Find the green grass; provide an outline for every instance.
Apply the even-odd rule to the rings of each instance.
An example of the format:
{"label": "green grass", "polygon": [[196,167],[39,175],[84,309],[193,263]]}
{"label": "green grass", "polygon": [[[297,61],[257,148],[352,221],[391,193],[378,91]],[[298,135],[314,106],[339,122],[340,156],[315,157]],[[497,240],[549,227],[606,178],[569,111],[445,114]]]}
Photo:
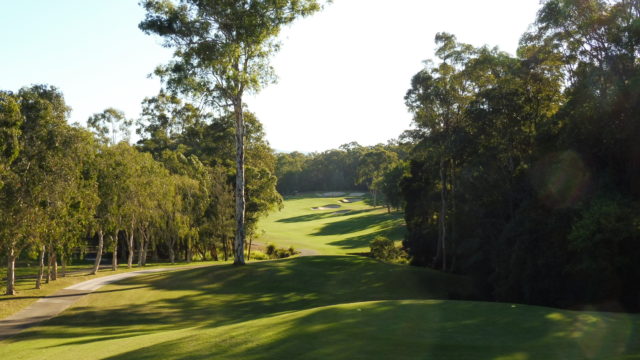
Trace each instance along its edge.
{"label": "green grass", "polygon": [[[339,203],[344,197],[325,198],[321,197],[298,197],[285,200],[283,210],[271,214],[260,221],[259,228],[265,232],[260,241],[273,243],[280,247],[286,247],[293,246],[297,249],[311,249],[323,254],[350,254],[365,253],[369,251],[369,243],[376,235],[384,235],[395,241],[401,241],[405,232],[403,214],[398,212],[387,213],[387,209],[380,207],[374,208],[368,205],[363,201],[352,203]],[[313,207],[319,207],[332,204],[339,204],[341,208],[326,210],[312,210]],[[344,214],[335,214],[342,210],[350,210]]]}
{"label": "green grass", "polygon": [[346,256],[322,256],[256,263],[240,268],[225,265],[136,277],[105,287],[86,297],[64,314],[18,336],[0,343],[0,359],[52,358],[57,359],[212,359],[548,359],[640,359],[640,319],[638,315],[567,311],[541,307],[445,300],[452,292],[467,292],[470,286],[465,279],[424,269],[384,264],[366,258]]}
{"label": "green grass", "polygon": [[[243,267],[221,265],[134,277],[102,288],[85,297],[61,315],[0,343],[0,359],[305,359],[492,359],[496,360],[555,359],[640,359],[640,315],[570,311],[522,305],[449,300],[471,296],[472,284],[467,279],[422,268],[386,264],[364,257],[336,255],[297,258],[275,261],[255,262]],[[266,233],[260,241],[274,243],[280,247],[294,246],[299,249],[312,249],[324,254],[367,253],[369,240],[378,235],[385,235],[396,241],[402,240],[404,229],[401,213],[387,214],[385,209],[374,209],[362,202],[342,205],[339,209],[313,211],[312,207],[338,203],[341,198],[298,197],[285,200],[285,209],[260,222]],[[334,214],[338,210],[351,210],[346,214]]]}
{"label": "green grass", "polygon": [[[97,275],[87,275],[90,269],[85,265],[76,265],[67,267],[67,272],[76,271],[64,277],[61,276],[61,267],[59,272],[58,279],[47,284],[43,282],[40,290],[35,288],[35,278],[16,278],[16,287],[17,295],[14,296],[4,295],[6,288],[5,280],[0,287],[0,319],[7,317],[25,308],[34,302],[46,296],[48,296],[62,289],[80,282],[93,279],[94,278],[143,269],[135,265],[131,270],[121,265],[118,270],[114,272],[109,269],[101,269]],[[187,265],[183,263],[170,264],[166,263],[149,263],[143,268],[175,267]],[[33,267],[29,268],[16,268],[17,276],[32,275]],[[200,265],[208,263],[192,263],[191,265]]]}

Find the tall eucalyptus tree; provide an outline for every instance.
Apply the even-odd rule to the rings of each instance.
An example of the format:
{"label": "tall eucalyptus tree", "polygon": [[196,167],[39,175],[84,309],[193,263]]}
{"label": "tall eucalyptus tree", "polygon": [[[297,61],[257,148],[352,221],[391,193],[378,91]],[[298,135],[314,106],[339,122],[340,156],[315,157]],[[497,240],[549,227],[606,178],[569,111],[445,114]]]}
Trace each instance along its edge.
{"label": "tall eucalyptus tree", "polygon": [[209,106],[226,111],[231,110],[235,117],[236,159],[236,186],[235,190],[236,206],[236,235],[234,245],[235,264],[244,265],[245,219],[245,156],[244,141],[245,131],[243,98],[246,93],[259,91],[262,87],[274,81],[274,72],[268,61],[280,46],[276,39],[282,27],[293,22],[296,18],[309,15],[320,9],[319,0],[228,0],[216,1],[182,0],[178,2],[163,0],[145,0],[140,2],[147,12],[145,20],[140,23],[139,28],[147,34],[156,34],[165,38],[164,45],[175,49],[173,62],[157,69],[156,74],[160,75],[171,89],[204,99]]}

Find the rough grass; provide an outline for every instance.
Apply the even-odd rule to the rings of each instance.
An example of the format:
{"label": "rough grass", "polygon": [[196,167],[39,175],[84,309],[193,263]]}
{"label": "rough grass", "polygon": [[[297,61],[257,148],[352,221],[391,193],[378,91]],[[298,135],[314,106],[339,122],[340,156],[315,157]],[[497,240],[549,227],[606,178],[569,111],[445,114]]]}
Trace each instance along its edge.
{"label": "rough grass", "polygon": [[[0,319],[7,317],[25,308],[34,302],[46,296],[53,294],[59,290],[78,283],[98,277],[133,271],[142,269],[136,266],[131,269],[127,269],[126,266],[120,266],[118,271],[112,271],[110,269],[101,269],[97,275],[87,275],[90,270],[84,264],[67,268],[68,274],[64,278],[59,271],[58,279],[47,284],[43,282],[40,290],[35,288],[35,278],[16,278],[16,287],[17,295],[14,296],[4,295],[6,288],[6,283],[3,279],[0,289]],[[150,268],[184,266],[186,264],[149,263],[144,268]],[[17,276],[25,276],[32,275],[33,268],[16,268]],[[195,263],[192,265],[199,265],[207,263]],[[35,272],[37,275],[37,267]],[[87,271],[79,271],[83,269]]]}
{"label": "rough grass", "polygon": [[[378,235],[384,235],[395,241],[402,241],[405,230],[403,214],[399,212],[388,214],[386,208],[379,207],[373,208],[364,201],[349,203],[339,203],[344,197],[329,198],[325,197],[307,197],[286,198],[283,210],[271,214],[260,221],[259,228],[265,232],[260,241],[274,243],[281,247],[293,246],[297,249],[310,249],[315,250],[322,254],[353,254],[369,252],[369,242]],[[324,206],[328,204],[341,204],[340,209],[316,210],[311,208]],[[335,213],[338,211],[350,210],[345,213]]]}
{"label": "rough grass", "polygon": [[106,287],[86,297],[64,314],[24,333],[0,343],[0,358],[111,359],[372,359],[630,359],[640,358],[639,315],[563,311],[549,308],[505,304],[442,300],[452,292],[468,291],[469,285],[464,279],[424,269],[384,264],[360,257],[322,256],[256,263],[246,267],[218,266],[136,277]]}

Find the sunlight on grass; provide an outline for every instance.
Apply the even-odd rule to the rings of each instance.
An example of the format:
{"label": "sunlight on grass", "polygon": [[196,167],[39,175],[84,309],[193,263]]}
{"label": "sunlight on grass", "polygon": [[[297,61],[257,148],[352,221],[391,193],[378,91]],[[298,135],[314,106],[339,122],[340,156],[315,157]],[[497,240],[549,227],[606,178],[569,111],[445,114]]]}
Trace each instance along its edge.
{"label": "sunlight on grass", "polygon": [[[363,201],[348,203],[341,202],[345,197],[326,198],[309,196],[289,198],[285,200],[283,211],[275,212],[260,221],[259,227],[266,232],[258,241],[274,243],[282,247],[293,246],[297,249],[311,249],[323,254],[344,254],[365,253],[369,251],[369,243],[375,236],[382,235],[400,243],[403,238],[405,232],[403,214],[398,212],[387,213],[386,208],[379,207],[375,208],[368,205]],[[315,208],[327,207],[329,205],[339,205],[340,208],[321,210],[311,210]]]}

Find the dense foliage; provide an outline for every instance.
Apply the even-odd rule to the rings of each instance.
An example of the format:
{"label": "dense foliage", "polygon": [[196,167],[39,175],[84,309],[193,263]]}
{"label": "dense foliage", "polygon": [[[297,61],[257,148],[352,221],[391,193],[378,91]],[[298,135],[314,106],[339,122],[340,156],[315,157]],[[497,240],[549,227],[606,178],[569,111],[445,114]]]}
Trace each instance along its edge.
{"label": "dense foliage", "polygon": [[411,146],[409,142],[394,140],[384,144],[366,147],[354,142],[342,145],[337,149],[333,149],[318,153],[305,154],[298,152],[277,154],[276,174],[278,179],[277,188],[281,194],[292,194],[316,191],[370,191],[373,198],[373,205],[383,204],[390,208],[402,208],[403,200],[401,193],[400,182],[408,166],[406,160]]}
{"label": "dense foliage", "polygon": [[430,63],[414,77],[405,101],[413,113],[416,127],[409,175],[403,181],[409,235],[404,243],[416,265],[425,265],[475,277],[486,296],[495,300],[580,308],[594,305],[610,309],[640,310],[640,267],[637,261],[640,256],[640,121],[640,1],[549,0],[544,2],[533,27],[523,37],[516,57],[486,47],[478,48],[457,42],[453,35],[439,33],[436,39],[439,64]]}
{"label": "dense foliage", "polygon": [[[58,264],[66,265],[73,255],[96,252],[94,273],[98,270],[103,252],[111,253],[112,269],[117,269],[119,260],[131,267],[136,259],[139,266],[145,265],[148,257],[190,261],[195,257],[218,259],[220,250],[225,260],[232,257],[233,223],[234,126],[231,114],[219,116],[204,112],[176,97],[162,93],[143,102],[143,115],[138,121],[139,146],[132,146],[127,142],[131,121],[120,111],[111,108],[90,117],[87,123],[93,132],[67,124],[68,108],[60,91],[51,86],[38,85],[24,88],[17,92],[0,92],[0,122],[3,140],[0,180],[0,251],[6,255],[8,268],[7,293],[14,293],[14,266],[19,256],[40,260],[40,273],[35,283],[38,288],[43,280],[56,280]],[[261,123],[247,111],[247,190],[246,224],[249,241],[254,237],[258,217],[279,206],[282,200],[275,187],[275,155],[265,140]]]}

